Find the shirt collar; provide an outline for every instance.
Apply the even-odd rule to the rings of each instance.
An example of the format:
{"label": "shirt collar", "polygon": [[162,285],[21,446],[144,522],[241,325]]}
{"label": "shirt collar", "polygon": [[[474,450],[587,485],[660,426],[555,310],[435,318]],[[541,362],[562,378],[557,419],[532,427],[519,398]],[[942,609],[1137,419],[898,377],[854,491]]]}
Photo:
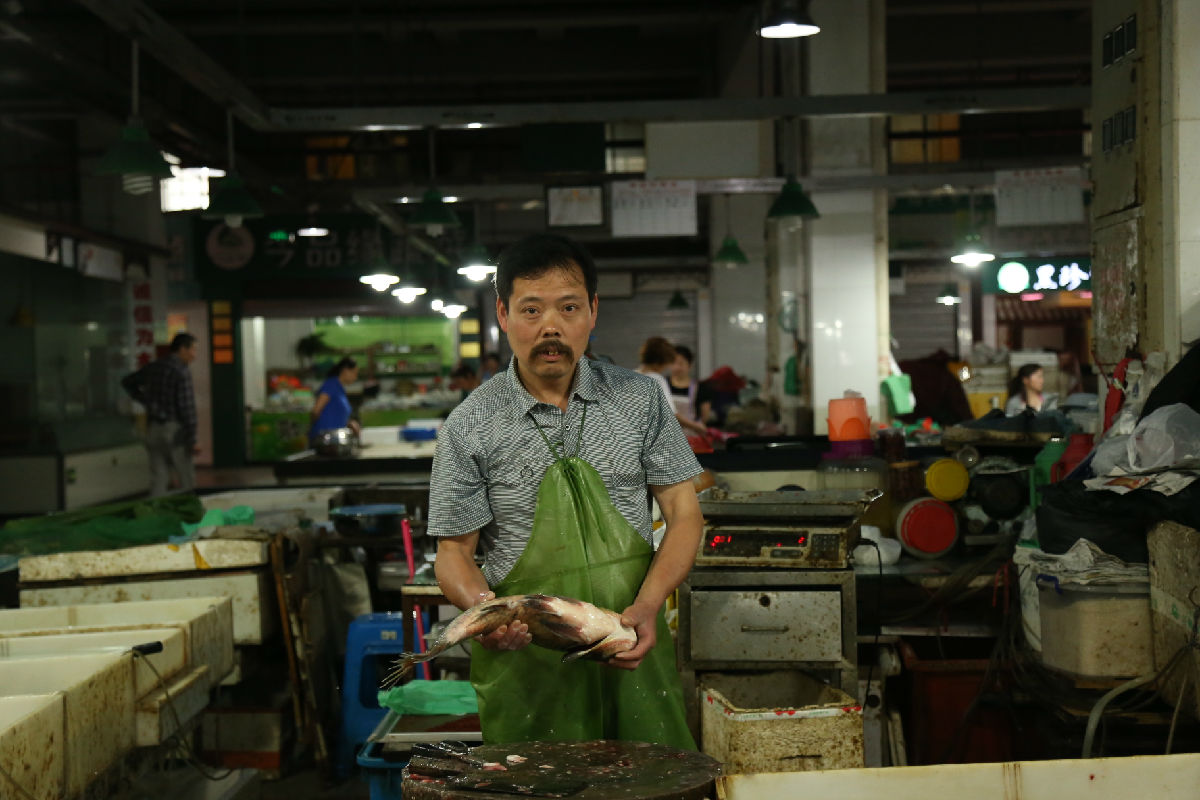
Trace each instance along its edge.
{"label": "shirt collar", "polygon": [[[571,397],[576,397],[586,402],[595,402],[597,398],[597,379],[589,358],[583,355],[577,363],[571,391]],[[522,414],[527,413],[541,402],[532,396],[520,381],[517,371],[517,360],[515,354],[510,360],[509,368],[506,373],[507,379],[514,398]]]}

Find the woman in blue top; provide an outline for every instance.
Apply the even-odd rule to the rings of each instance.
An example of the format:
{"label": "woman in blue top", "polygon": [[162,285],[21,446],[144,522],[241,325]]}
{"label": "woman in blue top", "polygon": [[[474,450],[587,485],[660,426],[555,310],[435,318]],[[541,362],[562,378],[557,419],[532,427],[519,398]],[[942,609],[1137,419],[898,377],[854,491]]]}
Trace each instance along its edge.
{"label": "woman in blue top", "polygon": [[317,393],[314,407],[311,412],[312,424],[309,434],[310,441],[326,431],[349,427],[358,435],[361,430],[359,423],[351,418],[352,408],[344,388],[358,379],[359,368],[355,360],[349,357],[343,357],[330,371]]}

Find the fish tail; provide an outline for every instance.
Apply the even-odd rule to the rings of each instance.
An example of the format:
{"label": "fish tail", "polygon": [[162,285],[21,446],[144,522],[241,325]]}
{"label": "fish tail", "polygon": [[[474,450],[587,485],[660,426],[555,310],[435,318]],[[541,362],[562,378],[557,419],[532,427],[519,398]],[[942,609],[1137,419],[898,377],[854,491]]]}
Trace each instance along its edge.
{"label": "fish tail", "polygon": [[417,664],[429,660],[432,656],[428,653],[412,653],[403,655],[394,661],[390,670],[381,682],[381,688],[385,690],[390,689],[399,684],[401,680],[409,674]]}

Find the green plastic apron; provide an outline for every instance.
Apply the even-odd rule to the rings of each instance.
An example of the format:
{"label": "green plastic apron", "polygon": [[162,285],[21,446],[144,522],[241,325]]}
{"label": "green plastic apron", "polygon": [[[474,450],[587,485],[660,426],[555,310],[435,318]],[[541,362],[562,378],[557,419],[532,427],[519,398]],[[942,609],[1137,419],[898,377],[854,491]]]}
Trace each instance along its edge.
{"label": "green plastic apron", "polygon": [[[686,720],[672,639],[662,609],[658,612],[656,645],[635,671],[622,670],[589,660],[561,663],[563,653],[531,645],[516,651],[492,651],[472,643],[471,680],[477,692],[484,740],[489,744],[524,741],[559,741],[612,739],[649,742],[696,750]],[[634,601],[653,556],[653,550],[613,505],[598,472],[581,458],[560,456],[539,428],[555,459],[540,483],[531,537],[522,555],[509,574],[492,589],[498,596],[539,593],[577,598],[620,613]]]}

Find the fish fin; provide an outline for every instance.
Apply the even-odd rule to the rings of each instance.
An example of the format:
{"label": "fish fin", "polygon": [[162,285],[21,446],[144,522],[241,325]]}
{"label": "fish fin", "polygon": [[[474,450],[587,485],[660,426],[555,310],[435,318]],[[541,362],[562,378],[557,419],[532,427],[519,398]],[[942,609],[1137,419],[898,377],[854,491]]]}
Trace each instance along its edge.
{"label": "fish fin", "polygon": [[588,644],[582,645],[567,652],[561,659],[561,663],[569,663],[587,657],[594,652],[608,641],[609,637],[606,637]]}
{"label": "fish fin", "polygon": [[558,599],[552,596],[544,595],[527,595],[522,604],[526,607],[532,609],[538,613],[556,616],[561,616],[561,612],[555,608],[551,601]]}

